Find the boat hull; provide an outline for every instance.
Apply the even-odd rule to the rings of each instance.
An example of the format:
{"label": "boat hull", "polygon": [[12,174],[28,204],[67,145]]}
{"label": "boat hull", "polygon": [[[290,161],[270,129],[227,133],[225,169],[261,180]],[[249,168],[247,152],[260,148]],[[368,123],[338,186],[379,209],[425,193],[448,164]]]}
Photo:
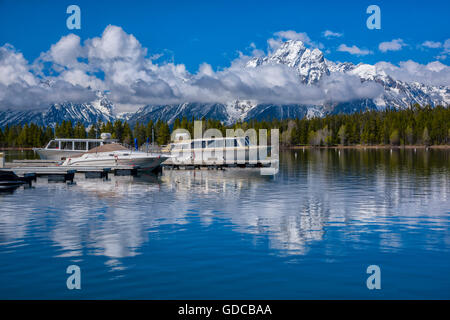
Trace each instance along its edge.
{"label": "boat hull", "polygon": [[24,184],[24,183],[16,174],[11,171],[6,171],[0,170],[0,190],[7,190],[16,188]]}
{"label": "boat hull", "polygon": [[133,159],[122,157],[124,158],[118,157],[117,159],[111,158],[105,158],[92,156],[87,159],[71,159],[64,165],[71,166],[87,166],[109,168],[113,168],[117,166],[132,166],[137,167],[141,170],[148,171],[152,171],[158,168],[168,157],[151,157],[133,158]]}
{"label": "boat hull", "polygon": [[55,150],[57,149],[52,150],[41,148],[33,148],[33,152],[34,151],[39,155],[40,159],[45,160],[64,160],[67,158],[73,157],[81,155],[80,151],[66,150]]}

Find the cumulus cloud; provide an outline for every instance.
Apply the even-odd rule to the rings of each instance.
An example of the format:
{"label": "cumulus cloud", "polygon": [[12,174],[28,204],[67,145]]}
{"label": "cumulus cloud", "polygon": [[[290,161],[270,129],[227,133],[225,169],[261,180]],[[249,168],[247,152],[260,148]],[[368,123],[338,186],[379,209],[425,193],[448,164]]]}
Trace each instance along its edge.
{"label": "cumulus cloud", "polygon": [[378,47],[380,51],[384,52],[391,51],[398,51],[402,49],[406,45],[402,39],[393,39],[393,40],[388,42],[384,42],[380,43]]}
{"label": "cumulus cloud", "polygon": [[431,48],[435,49],[433,48],[440,48],[442,47],[442,43],[440,42],[430,41],[426,41],[422,43],[423,48],[424,47]]}
{"label": "cumulus cloud", "polygon": [[345,44],[341,44],[338,48],[337,50],[342,52],[346,52],[351,54],[354,55],[365,55],[372,54],[373,52],[369,50],[365,49],[361,49],[354,45],[350,47]]}
{"label": "cumulus cloud", "polygon": [[440,53],[435,57],[440,60],[445,60],[450,54],[450,39],[448,39],[443,42],[433,41],[428,40],[423,42],[420,46],[423,48],[434,49],[442,49]]}
{"label": "cumulus cloud", "polygon": [[323,32],[323,36],[326,38],[330,39],[331,38],[338,38],[343,36],[343,33],[335,32],[334,32],[330,30],[327,30]]}
{"label": "cumulus cloud", "polygon": [[409,60],[408,61],[400,62],[398,67],[388,62],[378,62],[375,66],[379,69],[383,70],[392,77],[396,79],[408,82],[418,82],[430,85],[445,86],[450,86],[450,67],[438,61],[431,62],[425,65]]}
{"label": "cumulus cloud", "polygon": [[75,85],[60,79],[55,79],[51,81],[52,85],[50,88],[48,84],[37,77],[30,71],[32,67],[19,51],[12,46],[7,44],[0,48],[0,108],[5,109],[32,109],[41,108],[55,102],[65,101],[84,102],[87,100],[94,99],[95,95],[91,90],[87,90],[84,86]]}
{"label": "cumulus cloud", "polygon": [[268,43],[269,47],[272,51],[276,50],[285,40],[292,40],[301,41],[306,44],[310,46],[315,47],[320,49],[324,47],[322,43],[318,43],[311,40],[307,33],[303,32],[298,32],[291,30],[287,30],[285,31],[279,31],[274,33],[275,38],[272,38],[268,39]]}
{"label": "cumulus cloud", "polygon": [[442,48],[443,46],[443,50],[436,58],[443,60],[447,59],[450,54],[450,39],[448,39],[443,43]]}
{"label": "cumulus cloud", "polygon": [[[148,104],[171,104],[187,102],[230,102],[238,98],[257,101],[262,103],[318,105],[329,102],[340,102],[366,98],[375,98],[384,91],[378,83],[367,81],[362,83],[357,76],[339,73],[335,73],[324,77],[315,85],[311,86],[303,84],[295,70],[283,64],[263,65],[256,68],[245,67],[249,59],[266,54],[254,45],[250,45],[251,57],[241,54],[226,68],[216,71],[208,63],[202,63],[196,73],[190,73],[183,64],[176,64],[172,61],[153,62],[155,54],[149,56],[148,51],[135,37],[116,26],[108,26],[100,36],[82,41],[78,36],[71,34],[63,37],[32,63],[27,62],[22,54],[9,44],[0,48],[0,109],[13,108],[17,109],[46,108],[49,104],[67,101],[78,102],[88,102],[96,99],[94,90],[109,90],[109,96],[116,106],[116,111],[134,111],[138,108]],[[311,46],[315,44],[306,34],[289,30],[277,32],[268,42],[273,41],[274,45],[286,39],[300,40]],[[402,77],[413,77],[412,68],[409,64],[399,67],[385,65],[386,68]],[[353,54],[364,55],[372,52],[352,46],[341,45],[341,50]],[[436,64],[427,67],[430,74],[442,76],[448,70]]]}
{"label": "cumulus cloud", "polygon": [[30,72],[28,63],[20,52],[16,51],[14,47],[8,44],[3,45],[5,46],[0,47],[0,83],[7,86],[12,84],[35,85],[37,82],[33,74]]}

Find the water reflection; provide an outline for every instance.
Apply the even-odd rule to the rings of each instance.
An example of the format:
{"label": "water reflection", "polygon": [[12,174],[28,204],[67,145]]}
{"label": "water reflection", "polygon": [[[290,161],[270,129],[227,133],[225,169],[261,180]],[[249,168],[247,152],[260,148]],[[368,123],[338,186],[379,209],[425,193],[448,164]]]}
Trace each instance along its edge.
{"label": "water reflection", "polygon": [[[45,179],[39,179],[35,189],[20,189],[10,195],[0,195],[0,250],[20,250],[20,245],[27,237],[36,236],[49,240],[59,256],[83,260],[88,254],[108,257],[107,265],[112,269],[125,268],[120,259],[139,255],[144,244],[164,226],[186,226],[197,218],[205,227],[216,224],[244,234],[267,237],[270,247],[280,255],[306,255],[314,243],[324,242],[327,236],[343,246],[361,249],[375,247],[387,252],[394,252],[402,248],[405,232],[416,229],[432,230],[419,245],[431,250],[441,247],[447,250],[449,242],[449,151],[379,150],[300,150],[282,153],[279,176],[274,177],[260,176],[259,170],[233,169],[222,171],[164,171],[163,176],[145,175],[137,177],[113,177],[106,181],[76,177],[76,185],[48,184]],[[325,254],[331,259],[336,259],[341,253],[340,247],[326,241]],[[376,244],[367,240],[367,234],[377,234]]]}

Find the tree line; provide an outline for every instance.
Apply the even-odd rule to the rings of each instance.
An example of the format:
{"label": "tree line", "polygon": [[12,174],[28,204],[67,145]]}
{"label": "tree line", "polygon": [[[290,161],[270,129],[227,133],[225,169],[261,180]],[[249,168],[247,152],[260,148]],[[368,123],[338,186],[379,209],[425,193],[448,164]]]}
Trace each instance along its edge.
{"label": "tree line", "polygon": [[270,138],[270,129],[276,128],[280,129],[280,143],[285,146],[305,145],[320,146],[354,145],[433,145],[450,144],[450,108],[439,106],[435,107],[414,105],[410,108],[402,110],[388,109],[380,111],[368,111],[349,114],[339,114],[322,117],[295,119],[252,120],[245,122],[238,122],[228,127],[218,120],[211,119],[177,118],[171,127],[167,122],[159,120],[155,122],[151,121],[145,123],[137,122],[133,127],[125,121],[119,120],[112,122],[100,122],[86,128],[81,122],[74,124],[70,121],[63,121],[54,127],[30,124],[7,126],[0,130],[0,147],[35,147],[42,146],[55,137],[62,138],[99,138],[101,133],[107,132],[112,134],[112,138],[117,139],[122,143],[133,145],[136,138],[139,145],[153,140],[160,145],[164,145],[170,142],[170,135],[173,130],[181,128],[189,131],[193,137],[194,120],[203,120],[203,130],[211,128],[219,129],[225,137],[226,129],[234,129],[241,128],[245,131],[250,128],[258,129],[267,129]]}

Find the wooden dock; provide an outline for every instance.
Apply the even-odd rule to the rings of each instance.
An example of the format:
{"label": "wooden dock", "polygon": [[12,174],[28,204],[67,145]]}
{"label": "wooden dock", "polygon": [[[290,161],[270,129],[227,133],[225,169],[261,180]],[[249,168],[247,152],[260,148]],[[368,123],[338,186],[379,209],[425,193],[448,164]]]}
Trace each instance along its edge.
{"label": "wooden dock", "polygon": [[224,170],[227,168],[257,168],[270,167],[273,160],[243,161],[226,162],[210,161],[194,161],[174,162],[169,159],[162,164],[163,168],[171,170],[199,170],[203,169],[212,170]]}
{"label": "wooden dock", "polygon": [[47,176],[49,181],[73,181],[76,173],[84,173],[86,178],[107,178],[110,173],[118,176],[131,175],[136,175],[140,168],[139,166],[129,165],[119,165],[111,167],[89,166],[61,166],[59,161],[45,160],[16,160],[11,163],[6,163],[2,170],[7,170],[12,171],[19,176],[29,179],[32,177]]}

